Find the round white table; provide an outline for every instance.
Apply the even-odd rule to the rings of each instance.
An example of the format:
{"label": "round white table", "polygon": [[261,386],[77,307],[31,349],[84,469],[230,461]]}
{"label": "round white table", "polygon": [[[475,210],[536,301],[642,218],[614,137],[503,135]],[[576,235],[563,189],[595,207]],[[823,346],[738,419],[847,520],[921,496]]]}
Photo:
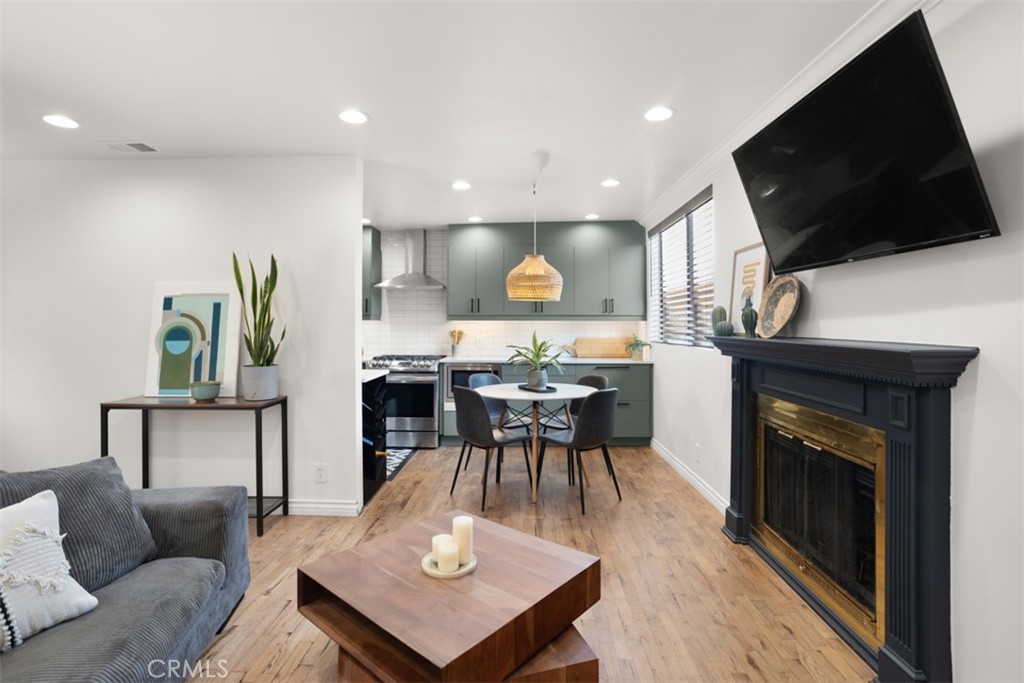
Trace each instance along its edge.
{"label": "round white table", "polygon": [[[539,412],[540,404],[547,401],[567,401],[578,398],[583,398],[597,390],[593,387],[575,384],[564,384],[550,383],[546,386],[556,391],[539,392],[520,389],[518,384],[496,384],[477,388],[476,390],[482,397],[507,401],[523,401],[532,403],[532,437],[531,441],[532,501],[536,504],[538,482],[537,469],[539,441]],[[567,423],[572,427],[571,418],[566,407]]]}

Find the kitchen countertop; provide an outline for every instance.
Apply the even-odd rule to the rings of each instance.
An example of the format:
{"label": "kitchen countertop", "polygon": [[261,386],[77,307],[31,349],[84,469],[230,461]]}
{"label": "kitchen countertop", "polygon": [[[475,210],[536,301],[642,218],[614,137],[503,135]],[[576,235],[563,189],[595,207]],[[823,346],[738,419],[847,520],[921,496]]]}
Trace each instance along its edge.
{"label": "kitchen countertop", "polygon": [[361,369],[361,382],[365,383],[387,375],[390,372],[386,369]]}
{"label": "kitchen countertop", "polygon": [[[588,358],[566,357],[564,356],[557,359],[564,365],[573,365],[582,364],[586,365],[595,364],[619,364],[653,365],[653,361],[649,360],[645,360],[639,361],[628,358]],[[508,362],[508,357],[476,357],[459,355],[454,357],[450,356],[446,356],[439,361],[441,363],[499,363],[504,364]]]}

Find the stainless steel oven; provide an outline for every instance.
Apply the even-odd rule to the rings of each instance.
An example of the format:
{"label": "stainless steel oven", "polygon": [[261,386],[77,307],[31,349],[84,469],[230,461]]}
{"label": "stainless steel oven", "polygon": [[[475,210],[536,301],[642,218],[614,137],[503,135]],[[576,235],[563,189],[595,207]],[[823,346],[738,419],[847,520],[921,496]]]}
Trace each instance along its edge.
{"label": "stainless steel oven", "polygon": [[379,356],[368,362],[367,367],[388,369],[385,392],[387,437],[386,443],[389,448],[436,448],[439,444],[439,378],[437,363],[440,356]]}
{"label": "stainless steel oven", "polygon": [[470,375],[478,373],[494,373],[500,378],[502,374],[502,363],[470,362],[454,362],[445,364],[445,375],[446,401],[454,401],[453,387],[457,386],[468,387]]}

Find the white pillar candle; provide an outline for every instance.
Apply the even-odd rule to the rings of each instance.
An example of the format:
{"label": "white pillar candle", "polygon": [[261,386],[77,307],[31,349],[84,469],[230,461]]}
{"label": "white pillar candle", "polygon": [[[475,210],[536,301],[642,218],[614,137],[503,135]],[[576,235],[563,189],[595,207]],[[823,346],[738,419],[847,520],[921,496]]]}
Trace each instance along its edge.
{"label": "white pillar candle", "polygon": [[438,570],[444,572],[453,572],[457,570],[459,566],[459,548],[455,543],[449,542],[444,542],[439,545],[437,553],[437,558]]}
{"label": "white pillar candle", "polygon": [[442,543],[453,543],[453,537],[448,534],[437,534],[432,537],[432,557],[435,562],[439,562],[439,548]]}
{"label": "white pillar candle", "polygon": [[459,547],[459,564],[468,564],[473,554],[473,518],[469,516],[457,516],[453,518],[453,530],[452,534],[454,541]]}

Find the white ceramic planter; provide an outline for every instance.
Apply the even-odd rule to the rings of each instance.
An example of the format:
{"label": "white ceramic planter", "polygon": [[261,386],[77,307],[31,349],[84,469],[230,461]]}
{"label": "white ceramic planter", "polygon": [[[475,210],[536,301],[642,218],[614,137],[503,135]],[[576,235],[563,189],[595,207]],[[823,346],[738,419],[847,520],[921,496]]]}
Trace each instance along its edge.
{"label": "white ceramic planter", "polygon": [[546,388],[548,380],[548,374],[546,369],[542,369],[540,370],[529,370],[526,375],[527,379],[526,386],[537,389],[542,389]]}
{"label": "white ceramic planter", "polygon": [[247,400],[267,400],[275,398],[279,395],[279,369],[277,365],[259,367],[250,365],[243,365],[240,370],[241,388],[242,397]]}

